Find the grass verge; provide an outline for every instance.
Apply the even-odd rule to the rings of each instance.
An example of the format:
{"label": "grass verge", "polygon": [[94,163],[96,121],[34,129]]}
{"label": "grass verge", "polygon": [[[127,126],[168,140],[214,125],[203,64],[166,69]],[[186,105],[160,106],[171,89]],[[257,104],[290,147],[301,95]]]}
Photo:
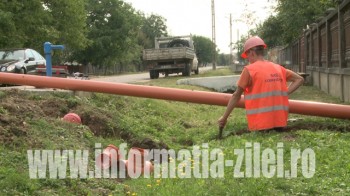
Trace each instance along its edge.
{"label": "grass verge", "polygon": [[[218,128],[216,122],[225,109],[224,107],[112,95],[100,94],[93,94],[86,96],[77,96],[73,94],[57,92],[45,93],[26,92],[13,90],[11,91],[0,91],[0,155],[0,194],[11,195],[163,195],[257,195],[265,194],[283,195],[345,195],[350,193],[350,143],[350,122],[345,120],[298,115],[292,114],[289,118],[300,119],[288,125],[294,129],[288,132],[248,133],[236,134],[247,128],[244,109],[235,109],[225,130],[223,140],[217,140]],[[209,150],[216,148],[221,149],[225,159],[238,162],[234,149],[245,149],[247,142],[260,144],[262,150],[268,148],[277,151],[277,143],[283,143],[283,156],[285,160],[285,169],[290,168],[291,149],[312,149],[316,156],[316,171],[312,178],[303,177],[301,169],[303,163],[298,160],[298,177],[289,179],[276,177],[268,178],[262,175],[258,178],[250,177],[237,179],[234,175],[234,167],[224,167],[224,178],[182,178],[182,171],[177,170],[176,178],[163,179],[157,177],[133,179],[73,179],[69,177],[69,170],[66,179],[50,179],[48,172],[45,179],[30,179],[27,155],[27,150],[62,150],[66,149],[77,150],[89,150],[89,170],[94,170],[94,153],[95,143],[101,143],[104,148],[109,144],[118,145],[125,142],[130,146],[174,149],[177,153],[182,149],[193,150],[194,146],[208,143]],[[320,101],[332,103],[340,103],[340,101],[310,86],[303,86],[291,96],[292,99]],[[175,76],[151,81],[144,84],[158,86],[203,90],[207,89],[190,86],[176,86],[176,80],[182,77]],[[83,125],[78,125],[64,122],[60,119],[68,112],[76,112],[82,117]],[[229,70],[218,70],[214,72],[208,72],[200,76],[226,75],[231,74]],[[203,167],[189,160],[192,168]],[[242,171],[244,171],[247,163],[243,163]],[[180,166],[181,160],[175,160]]]}

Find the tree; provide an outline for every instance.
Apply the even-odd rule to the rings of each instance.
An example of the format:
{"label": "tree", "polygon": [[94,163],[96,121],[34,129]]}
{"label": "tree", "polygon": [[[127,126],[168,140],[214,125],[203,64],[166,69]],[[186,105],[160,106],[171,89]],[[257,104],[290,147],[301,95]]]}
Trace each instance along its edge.
{"label": "tree", "polygon": [[54,64],[70,61],[77,61],[85,65],[89,63],[95,66],[104,68],[113,66],[119,70],[132,69],[127,66],[131,63],[140,64],[142,51],[144,47],[152,47],[154,38],[167,34],[166,20],[162,17],[154,14],[146,18],[144,14],[135,12],[131,5],[126,3],[121,0],[105,0],[101,1],[91,0],[32,0],[28,1],[24,0],[9,0],[7,1],[0,1],[0,48],[28,47],[33,48],[43,53],[43,45],[47,40],[53,44],[61,44],[66,46],[64,52],[55,52],[53,59]]}
{"label": "tree", "polygon": [[86,35],[86,22],[87,14],[85,4],[85,0],[73,0],[75,1],[67,0],[46,0],[45,6],[52,17],[51,24],[57,32],[57,38],[54,40],[65,45],[70,48],[75,48],[77,49],[86,47],[87,42]]}
{"label": "tree", "polygon": [[221,54],[218,55],[218,65],[224,66],[225,65],[230,65],[230,54],[219,53]]}
{"label": "tree", "polygon": [[21,45],[20,42],[21,39],[23,39],[22,36],[16,35],[16,27],[14,23],[13,18],[14,14],[4,7],[3,2],[0,2],[0,36],[0,47],[3,48],[14,46],[16,47]]}
{"label": "tree", "polygon": [[281,45],[285,45],[283,44],[285,43],[282,36],[285,33],[282,28],[283,24],[281,20],[281,18],[274,16],[270,16],[268,19],[263,22],[263,24],[258,25],[258,26],[252,34],[257,35],[258,35],[265,40],[264,41],[270,49],[271,48]]}
{"label": "tree", "polygon": [[[295,40],[301,35],[302,31],[307,25],[315,22],[317,18],[321,16],[327,8],[331,7],[335,5],[333,1],[329,0],[277,0],[278,3],[276,8],[277,14],[271,16],[261,24],[257,25],[256,28],[249,31],[250,36],[258,35],[263,39],[269,48],[272,48],[276,46],[285,45],[292,43]],[[237,51],[237,57],[242,60],[240,55],[243,51],[243,47],[245,42],[248,38],[248,36],[242,38],[235,44],[235,48]]]}
{"label": "tree", "polygon": [[[278,11],[278,16],[282,22],[282,28],[285,32],[282,36],[282,38],[285,43],[289,43],[298,37],[303,28],[305,28],[307,24],[313,23],[316,19],[318,17],[323,14],[326,9],[330,7],[335,6],[334,2],[329,0],[278,0],[278,5],[276,10]],[[290,22],[292,18],[293,22]]]}
{"label": "tree", "polygon": [[85,0],[77,0],[73,1],[67,0],[46,0],[43,6],[45,10],[50,16],[47,21],[50,26],[46,27],[46,29],[49,35],[47,39],[42,41],[49,41],[54,44],[63,44],[65,48],[64,52],[56,52],[53,58],[53,64],[60,64],[65,62],[74,60],[74,53],[83,49],[87,46],[88,40],[86,37],[87,30],[86,27],[86,20],[87,16]]}
{"label": "tree", "polygon": [[85,64],[90,63],[95,66],[100,67],[111,67],[117,64],[123,68],[124,64],[122,62],[130,61],[130,53],[137,54],[139,55],[141,50],[137,43],[137,36],[141,26],[141,20],[140,16],[136,14],[134,9],[129,5],[120,0],[108,0],[102,1],[88,0],[88,16],[87,20],[88,30],[88,38],[91,42],[88,47],[77,55],[78,60]]}
{"label": "tree", "polygon": [[31,47],[39,51],[43,50],[43,42],[42,40],[48,37],[47,29],[49,29],[45,20],[51,16],[43,9],[42,4],[40,0],[33,0],[31,1],[1,1],[0,6],[0,21],[1,27],[0,46],[4,48],[11,47],[9,48],[18,47]]}
{"label": "tree", "polygon": [[197,57],[198,59],[199,65],[204,64],[206,64],[212,61],[213,59],[213,42],[208,38],[201,36],[193,36],[194,45],[196,52]]}
{"label": "tree", "polygon": [[256,33],[260,36],[266,41],[269,46],[283,45],[288,44],[297,39],[300,35],[303,29],[309,24],[315,22],[318,17],[322,16],[326,9],[335,6],[334,2],[330,0],[277,0],[278,4],[277,3],[276,11],[278,12],[276,16],[271,16],[261,25],[257,27]]}
{"label": "tree", "polygon": [[[240,40],[237,41],[234,45],[233,49],[234,49],[238,52],[236,53],[237,57],[237,60],[241,61],[243,60],[241,56],[242,52],[243,54],[244,48],[244,44],[248,38],[249,36],[247,35],[245,36],[241,36]],[[251,30],[249,34],[254,36],[255,34],[253,30]]]}
{"label": "tree", "polygon": [[166,36],[168,35],[166,23],[166,19],[161,16],[153,14],[152,14],[148,17],[147,18],[144,14],[140,14],[142,15],[142,25],[141,30],[139,36],[140,40],[139,41],[140,45],[144,47],[145,48],[154,48],[154,39],[157,37]]}
{"label": "tree", "polygon": [[73,1],[69,0],[43,0],[20,1],[13,0],[13,1],[0,1],[0,35],[0,47],[4,48],[23,47],[29,47],[37,50],[43,52],[43,46],[44,42],[48,41],[54,44],[64,44],[68,48],[76,48],[85,47],[86,43],[85,32],[86,19],[85,4],[85,0],[77,0]]}

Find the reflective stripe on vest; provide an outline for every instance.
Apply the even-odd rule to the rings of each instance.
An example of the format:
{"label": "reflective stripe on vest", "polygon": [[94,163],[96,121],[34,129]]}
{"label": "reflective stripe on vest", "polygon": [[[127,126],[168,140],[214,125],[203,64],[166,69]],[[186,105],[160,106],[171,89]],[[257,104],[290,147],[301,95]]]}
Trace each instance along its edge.
{"label": "reflective stripe on vest", "polygon": [[283,110],[288,112],[289,108],[288,106],[280,105],[276,106],[274,106],[261,108],[257,109],[252,109],[246,110],[246,114],[249,115],[257,114],[262,113],[276,111]]}
{"label": "reflective stripe on vest", "polygon": [[288,93],[283,91],[270,91],[272,92],[267,92],[256,94],[252,94],[244,96],[244,99],[247,100],[251,100],[255,99],[264,98],[272,96],[288,96]]}

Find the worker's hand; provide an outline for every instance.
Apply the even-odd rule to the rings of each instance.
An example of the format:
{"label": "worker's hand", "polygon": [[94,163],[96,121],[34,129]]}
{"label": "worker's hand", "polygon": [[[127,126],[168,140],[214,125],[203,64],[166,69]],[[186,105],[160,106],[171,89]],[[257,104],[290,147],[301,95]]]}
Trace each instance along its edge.
{"label": "worker's hand", "polygon": [[226,118],[222,116],[222,118],[221,116],[218,120],[218,124],[220,128],[221,127],[224,128],[227,122],[227,118]]}

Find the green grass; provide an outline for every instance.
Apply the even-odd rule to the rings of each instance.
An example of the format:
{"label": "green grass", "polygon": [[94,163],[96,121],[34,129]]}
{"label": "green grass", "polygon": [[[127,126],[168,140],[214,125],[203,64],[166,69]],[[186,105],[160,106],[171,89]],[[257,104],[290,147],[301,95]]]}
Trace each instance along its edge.
{"label": "green grass", "polygon": [[[291,114],[289,118],[298,118],[298,121],[289,123],[293,130],[289,132],[271,132],[265,133],[257,132],[234,135],[247,127],[244,110],[239,108],[234,110],[224,131],[225,138],[221,140],[216,139],[218,134],[217,119],[223,114],[225,107],[121,96],[101,94],[94,94],[79,97],[72,94],[57,92],[40,94],[33,92],[12,91],[0,92],[0,195],[332,195],[350,195],[350,124],[349,120],[316,117]],[[210,149],[218,148],[222,150],[226,160],[232,160],[236,161],[237,157],[234,153],[234,149],[244,149],[246,142],[259,142],[262,149],[269,148],[277,151],[277,143],[284,142],[284,151],[285,167],[289,168],[290,148],[298,148],[302,150],[312,148],[316,155],[316,171],[313,178],[304,178],[300,170],[301,164],[299,160],[298,178],[287,179],[274,177],[270,178],[263,177],[257,178],[234,178],[233,173],[233,167],[225,167],[224,174],[226,178],[188,179],[175,178],[161,179],[155,177],[134,179],[41,179],[35,180],[29,179],[27,159],[27,149],[55,149],[89,150],[89,169],[93,169],[93,160],[95,143],[101,143],[103,147],[112,144],[117,146],[125,141],[130,146],[142,146],[146,138],[153,146],[175,149],[177,153],[181,149],[192,150],[193,146],[208,143]],[[319,101],[333,103],[341,103],[339,99],[330,96],[311,86],[303,86],[290,97],[294,99]],[[182,76],[172,76],[164,79],[151,80],[143,85],[171,87],[199,90],[208,90],[192,86],[176,85],[176,80],[183,78]],[[82,117],[83,125],[69,124],[60,119],[68,112],[76,112]],[[227,75],[233,74],[228,70],[220,69],[213,72],[207,72],[199,76]]]}

